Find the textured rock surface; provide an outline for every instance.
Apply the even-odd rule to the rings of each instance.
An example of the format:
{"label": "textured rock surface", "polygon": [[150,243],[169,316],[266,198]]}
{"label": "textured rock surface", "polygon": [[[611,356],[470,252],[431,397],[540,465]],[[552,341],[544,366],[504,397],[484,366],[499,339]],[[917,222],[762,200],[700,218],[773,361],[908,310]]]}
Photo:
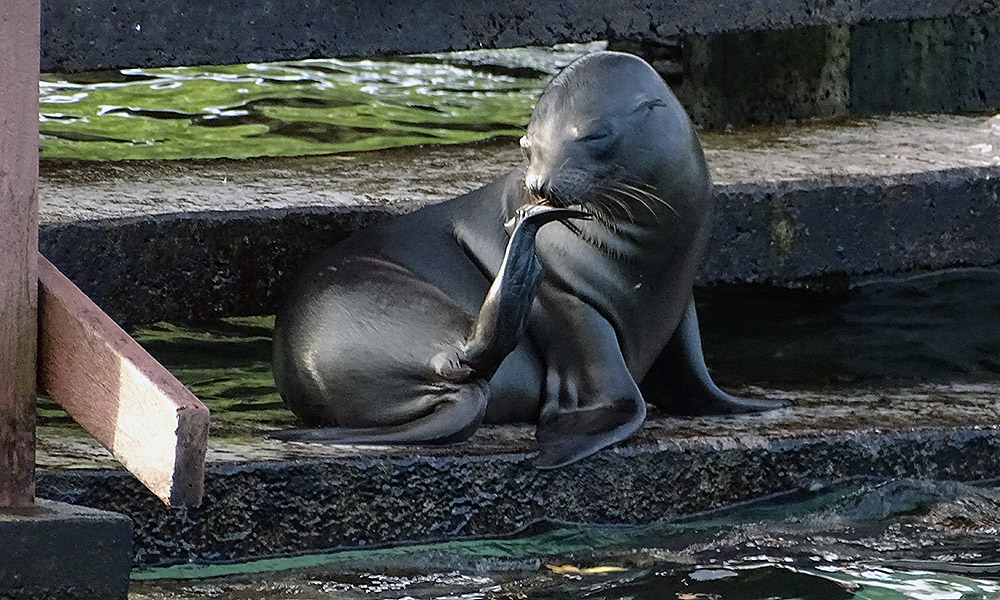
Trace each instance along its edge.
{"label": "textured rock surface", "polygon": [[641,38],[609,41],[609,48],[635,53],[649,60],[671,85],[696,124],[712,130],[803,119],[911,112],[961,112],[993,110],[1000,106],[1000,18],[993,14],[902,21],[882,20],[857,23],[684,35],[668,40]]}
{"label": "textured rock surface", "polygon": [[991,17],[954,18],[906,23],[875,22],[854,28],[851,40],[851,59],[850,71],[852,112],[856,114],[883,114],[888,112],[921,111],[978,111],[994,109],[1000,105],[1000,20],[995,15]]}
{"label": "textured rock surface", "polygon": [[80,458],[67,470],[67,456],[100,455],[100,450],[55,428],[43,428],[40,435],[40,466],[39,495],[126,513],[135,520],[135,564],[149,566],[195,561],[228,561],[315,551],[508,535],[537,522],[645,523],[857,477],[905,477],[967,481],[994,477],[1000,468],[1000,412],[995,401],[1000,389],[995,384],[926,386],[896,390],[846,389],[805,392],[752,389],[747,391],[794,400],[796,407],[763,415],[735,418],[652,418],[633,440],[558,471],[538,471],[531,466],[533,429],[515,426],[485,427],[466,443],[440,448],[345,448],[279,443],[259,438],[211,439],[205,503],[200,509],[178,510],[165,507],[121,469],[78,468],[86,464],[101,466],[101,459]]}
{"label": "textured rock surface", "polygon": [[[878,3],[837,0],[822,2],[795,0],[745,0],[720,5],[696,0],[685,1],[627,2],[612,8],[600,1],[521,0],[499,4],[457,3],[447,0],[403,0],[380,4],[377,11],[364,1],[279,3],[242,0],[225,3],[205,3],[194,0],[175,0],[157,3],[125,2],[118,0],[74,0],[70,2],[42,2],[42,44],[41,67],[44,72],[198,64],[222,64],[329,56],[364,56],[491,47],[508,47],[615,38],[661,39],[674,34],[772,29],[878,20],[908,20],[984,14],[996,10],[994,3],[978,0]],[[241,35],[218,35],[238,31]]]}

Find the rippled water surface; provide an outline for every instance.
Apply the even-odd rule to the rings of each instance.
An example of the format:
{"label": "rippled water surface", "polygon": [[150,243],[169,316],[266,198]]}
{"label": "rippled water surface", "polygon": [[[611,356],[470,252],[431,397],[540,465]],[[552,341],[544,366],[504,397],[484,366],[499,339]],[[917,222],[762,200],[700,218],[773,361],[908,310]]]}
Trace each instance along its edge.
{"label": "rippled water surface", "polygon": [[756,599],[860,600],[1000,598],[1000,546],[995,542],[1000,522],[1000,489],[952,483],[902,480],[862,482],[820,489],[791,498],[680,521],[639,528],[564,527],[505,540],[457,543],[264,561],[252,564],[217,567],[183,566],[136,574],[131,599],[225,598],[231,600],[257,598],[437,598],[514,598],[635,600]]}
{"label": "rippled water surface", "polygon": [[504,50],[353,61],[330,59],[225,66],[136,69],[65,76],[44,74],[41,84],[41,125],[43,158],[67,157],[103,160],[277,156],[293,156],[388,148],[425,143],[463,143],[501,136],[520,137],[539,91],[557,71],[581,54],[603,47],[600,43],[543,48]]}

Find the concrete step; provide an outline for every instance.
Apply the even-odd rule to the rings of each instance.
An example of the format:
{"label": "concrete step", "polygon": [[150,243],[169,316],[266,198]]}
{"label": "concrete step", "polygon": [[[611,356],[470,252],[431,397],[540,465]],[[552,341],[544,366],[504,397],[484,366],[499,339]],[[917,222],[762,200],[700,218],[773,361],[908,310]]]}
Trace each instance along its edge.
{"label": "concrete step", "polygon": [[[516,142],[501,140],[472,146],[438,146],[336,156],[273,159],[99,163],[49,160],[42,164],[40,246],[44,254],[120,322],[129,323],[272,313],[275,296],[291,270],[310,254],[378,220],[463,193],[491,181],[520,161]],[[700,284],[748,283],[841,286],[858,275],[1000,264],[1000,205],[997,201],[1000,169],[1000,122],[988,116],[925,115],[888,117],[705,134],[704,145],[716,185],[717,214],[713,240],[699,278]]]}
{"label": "concrete step", "polygon": [[124,513],[135,522],[135,566],[158,566],[191,562],[229,562],[301,553],[513,535],[536,523],[638,524],[677,517],[788,492],[811,490],[852,478],[908,478],[971,481],[994,478],[1000,470],[1000,384],[935,384],[888,389],[850,388],[798,391],[752,388],[742,391],[795,401],[795,407],[753,417],[680,419],[654,415],[631,440],[562,469],[543,472],[532,467],[533,429],[527,426],[485,426],[467,442],[440,448],[380,447],[366,449],[278,443],[255,435],[283,423],[264,424],[241,438],[211,438],[205,502],[200,509],[177,510],[165,507],[85,436],[59,424],[39,428],[39,496]]}

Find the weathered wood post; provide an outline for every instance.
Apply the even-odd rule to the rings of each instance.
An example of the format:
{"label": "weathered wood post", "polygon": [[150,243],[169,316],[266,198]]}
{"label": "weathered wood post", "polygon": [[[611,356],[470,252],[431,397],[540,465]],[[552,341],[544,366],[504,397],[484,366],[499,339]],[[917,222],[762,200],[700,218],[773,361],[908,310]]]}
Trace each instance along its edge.
{"label": "weathered wood post", "polygon": [[37,321],[37,248],[38,150],[39,0],[3,0],[0,6],[0,509],[31,506],[34,502],[36,341]]}
{"label": "weathered wood post", "polygon": [[[39,320],[38,189],[38,147],[40,15],[39,0],[0,0],[0,541],[0,597],[16,600],[35,598],[95,600],[126,600],[132,556],[132,522],[125,516],[35,498],[35,403]],[[204,455],[204,443],[200,438],[192,442],[186,438],[188,449],[175,451],[186,470],[200,476],[196,458]],[[183,503],[200,500],[200,479],[189,477],[190,485],[175,493]],[[58,272],[50,267],[48,281],[58,280]],[[71,288],[55,286],[74,300]],[[156,407],[158,398],[154,392],[149,403]],[[203,427],[194,429],[207,431],[207,410]],[[192,454],[196,460],[181,460]]]}
{"label": "weathered wood post", "polygon": [[34,504],[35,382],[116,456],[123,464],[166,503],[178,506],[198,506],[202,499],[209,410],[55,268],[38,254],[38,147],[40,16],[39,0],[0,0],[0,509],[29,507]]}

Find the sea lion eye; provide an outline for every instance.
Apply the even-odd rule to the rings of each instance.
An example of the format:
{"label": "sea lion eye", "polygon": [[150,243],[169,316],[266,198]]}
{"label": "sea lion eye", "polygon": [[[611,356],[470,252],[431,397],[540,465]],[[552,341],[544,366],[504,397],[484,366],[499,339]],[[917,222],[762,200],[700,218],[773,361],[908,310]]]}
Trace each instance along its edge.
{"label": "sea lion eye", "polygon": [[662,99],[655,98],[657,99],[651,99],[643,102],[637,107],[636,111],[644,110],[648,111],[658,107],[665,107],[666,105]]}
{"label": "sea lion eye", "polygon": [[609,137],[610,133],[608,130],[604,129],[605,130],[599,130],[580,137],[580,141],[588,142],[601,140]]}
{"label": "sea lion eye", "polygon": [[531,156],[531,145],[526,136],[522,136],[519,141],[519,142],[523,157],[530,160]]}

